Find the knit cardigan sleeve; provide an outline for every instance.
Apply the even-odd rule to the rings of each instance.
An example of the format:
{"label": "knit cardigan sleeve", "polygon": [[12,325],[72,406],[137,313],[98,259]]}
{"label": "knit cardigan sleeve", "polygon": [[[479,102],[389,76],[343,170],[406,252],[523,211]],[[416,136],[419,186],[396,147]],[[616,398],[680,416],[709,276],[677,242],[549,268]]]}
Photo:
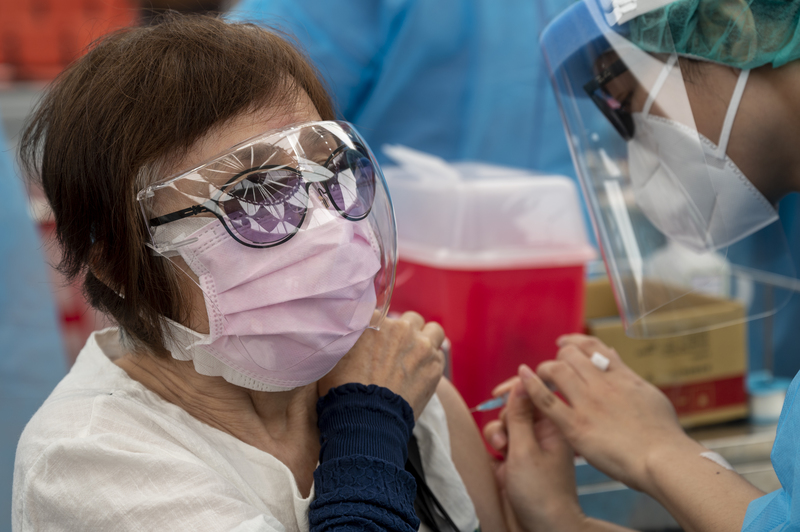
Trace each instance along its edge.
{"label": "knit cardigan sleeve", "polygon": [[405,469],[408,441],[414,426],[413,412],[406,401],[386,388],[351,383],[333,389],[318,401],[317,408],[321,442],[320,464],[314,474],[316,496],[310,507],[309,516],[311,532],[389,531],[394,532],[409,532],[418,530],[419,521],[414,510],[416,487],[414,479]]}

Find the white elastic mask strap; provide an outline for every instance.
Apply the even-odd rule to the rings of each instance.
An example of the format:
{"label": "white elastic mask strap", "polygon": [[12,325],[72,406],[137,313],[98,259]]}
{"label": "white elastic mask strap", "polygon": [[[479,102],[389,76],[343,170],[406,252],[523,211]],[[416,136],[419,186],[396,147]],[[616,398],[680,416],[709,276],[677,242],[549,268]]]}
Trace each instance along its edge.
{"label": "white elastic mask strap", "polygon": [[154,255],[159,255],[165,257],[179,256],[177,249],[183,246],[196,242],[198,238],[186,238],[190,235],[201,229],[210,223],[214,222],[217,218],[205,217],[191,217],[173,221],[157,227],[154,235],[152,244],[148,242],[146,244],[152,251]]}
{"label": "white elastic mask strap", "polygon": [[648,95],[646,102],[642,111],[643,115],[648,115],[656,97],[662,88],[678,59],[677,55],[673,53],[665,64]]}
{"label": "white elastic mask strap", "polygon": [[674,1],[675,0],[611,0],[611,13],[606,14],[610,26],[617,23],[621,25],[635,18],[662,7]]}
{"label": "white elastic mask strap", "polygon": [[732,128],[746,85],[750,71],[748,70],[742,70],[739,75],[732,97],[727,110],[716,152],[713,154],[719,159],[724,159],[727,151],[727,145],[729,141]]}

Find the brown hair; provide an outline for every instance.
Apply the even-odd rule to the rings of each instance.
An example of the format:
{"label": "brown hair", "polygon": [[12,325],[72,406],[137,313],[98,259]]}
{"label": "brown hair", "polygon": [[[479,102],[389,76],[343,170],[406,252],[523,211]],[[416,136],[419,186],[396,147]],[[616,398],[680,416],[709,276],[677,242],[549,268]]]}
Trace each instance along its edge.
{"label": "brown hair", "polygon": [[136,199],[140,169],[162,167],[164,161],[178,159],[209,131],[246,112],[262,107],[278,107],[295,103],[298,88],[306,92],[323,120],[335,119],[330,99],[314,68],[298,50],[279,34],[248,24],[229,23],[215,17],[172,15],[153,26],[124,29],[103,38],[82,58],[62,72],[39,103],[22,136],[19,156],[27,174],[42,185],[55,217],[57,239],[63,254],[59,269],[71,280],[84,274],[84,292],[90,304],[114,318],[133,349],[165,356],[163,316],[185,324],[190,309],[181,297],[177,279],[167,260],[152,255],[145,245],[149,238]]}

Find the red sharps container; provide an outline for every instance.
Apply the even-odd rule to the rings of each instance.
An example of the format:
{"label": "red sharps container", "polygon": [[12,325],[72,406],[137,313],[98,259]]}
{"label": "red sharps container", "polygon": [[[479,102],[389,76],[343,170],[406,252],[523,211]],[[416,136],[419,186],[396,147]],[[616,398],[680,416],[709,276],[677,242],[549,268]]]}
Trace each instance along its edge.
{"label": "red sharps container", "polygon": [[[394,313],[412,310],[442,324],[451,343],[451,378],[470,408],[489,398],[493,387],[517,373],[518,366],[524,362],[532,367],[557,355],[556,340],[562,334],[583,331],[585,263],[596,256],[587,236],[576,186],[571,179],[559,176],[534,175],[526,172],[480,164],[447,164],[439,159],[435,173],[415,159],[415,164],[384,169],[396,211],[399,242],[399,260],[391,309]],[[496,416],[495,412],[475,415],[479,426]]]}

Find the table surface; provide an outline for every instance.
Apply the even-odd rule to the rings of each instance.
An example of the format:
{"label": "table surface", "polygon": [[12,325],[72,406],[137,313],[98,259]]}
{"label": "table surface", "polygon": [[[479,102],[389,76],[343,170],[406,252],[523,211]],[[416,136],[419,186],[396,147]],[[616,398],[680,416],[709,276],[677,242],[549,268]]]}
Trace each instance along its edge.
{"label": "table surface", "polygon": [[[680,530],[679,526],[666,510],[650,497],[630,489],[602,474],[580,458],[576,458],[576,476],[580,502],[587,515],[607,520],[642,531],[665,531]],[[772,467],[769,456],[775,437],[776,425],[761,425],[740,421],[692,429],[688,434],[722,456],[744,477],[762,491],[769,492],[779,488],[780,484]]]}

